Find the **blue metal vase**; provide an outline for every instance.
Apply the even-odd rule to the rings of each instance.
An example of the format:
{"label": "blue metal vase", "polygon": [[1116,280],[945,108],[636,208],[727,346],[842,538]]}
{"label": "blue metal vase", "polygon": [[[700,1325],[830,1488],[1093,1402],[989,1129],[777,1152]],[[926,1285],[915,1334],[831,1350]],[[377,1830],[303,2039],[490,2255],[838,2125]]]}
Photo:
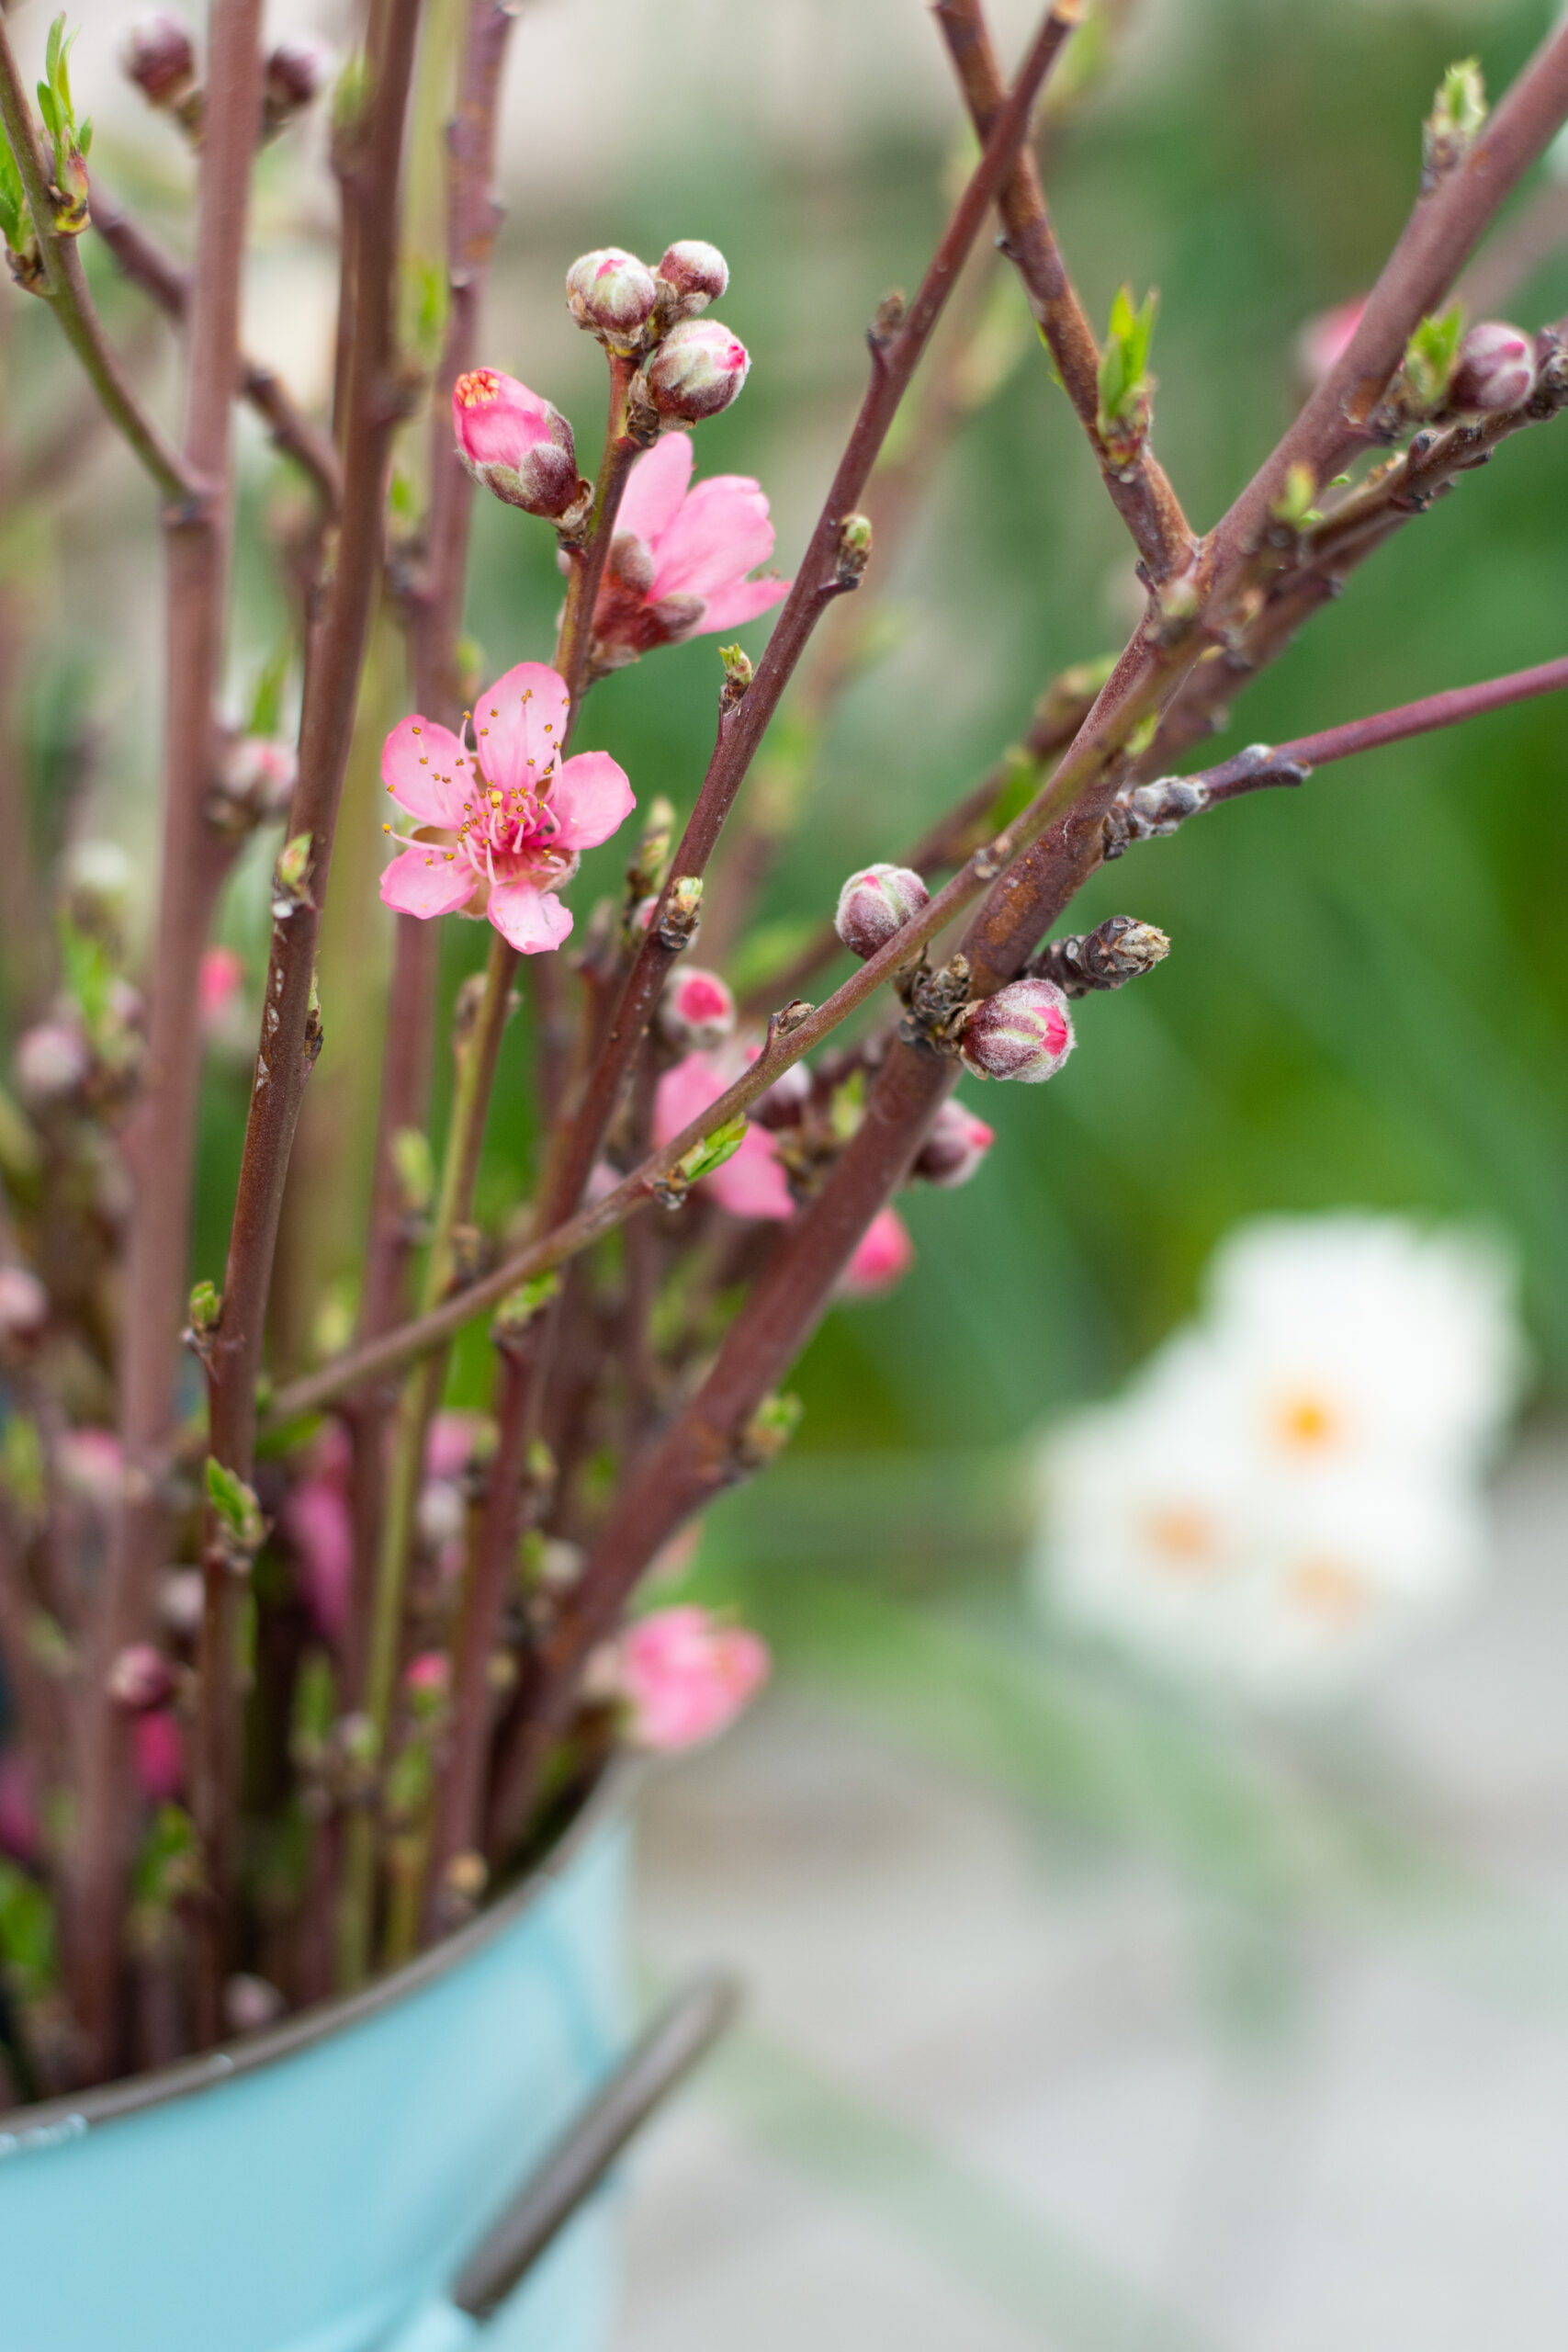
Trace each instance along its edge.
{"label": "blue metal vase", "polygon": [[457,2307],[447,2290],[468,2254],[608,2074],[626,2043],[624,1931],[630,1819],[615,1792],[592,1802],[543,1871],[446,1943],[361,1995],[249,2038],[228,2051],[82,2096],[0,2116],[0,2341],[5,2352],[605,2352],[615,2284],[614,2215],[602,2192],[580,2211],[493,2314],[480,2322]]}

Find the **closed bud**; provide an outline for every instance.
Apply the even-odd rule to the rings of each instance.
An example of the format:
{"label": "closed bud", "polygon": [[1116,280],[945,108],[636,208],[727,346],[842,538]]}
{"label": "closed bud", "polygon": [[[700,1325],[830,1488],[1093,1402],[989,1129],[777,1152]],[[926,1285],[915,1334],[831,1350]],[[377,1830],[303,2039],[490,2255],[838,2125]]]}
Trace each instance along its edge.
{"label": "closed bud", "polygon": [[912,1175],[941,1188],[952,1190],[966,1182],[976,1171],[994,1140],[994,1129],[955,1100],[950,1099],[942,1104],[920,1152],[913,1163]]}
{"label": "closed bud", "polygon": [[654,275],[639,258],[617,247],[591,251],[573,263],[565,278],[569,306],[579,325],[600,337],[611,348],[625,354],[636,349],[659,297]]}
{"label": "closed bud", "polygon": [[288,2007],[284,1995],[269,1981],[252,1973],[238,1973],[228,1978],[223,1986],[223,2008],[225,2024],[230,2033],[243,2035],[266,2029],[283,2016]]}
{"label": "closed bud", "polygon": [[405,1693],[412,1712],[416,1718],[425,1719],[439,1713],[445,1706],[450,1693],[452,1676],[451,1659],[445,1652],[428,1651],[415,1656],[407,1666],[403,1679]]}
{"label": "closed bud", "polygon": [[122,1649],[112,1661],[105,1682],[107,1694],[116,1704],[133,1713],[164,1703],[174,1688],[175,1673],[169,1660],[150,1643],[138,1643]]}
{"label": "closed bud", "polygon": [[323,44],[304,36],[281,40],[269,53],[265,68],[263,124],[265,134],[273,134],[314,101],[324,86],[331,69],[331,53]]}
{"label": "closed bud", "polygon": [[851,876],[841,888],[835,919],[835,928],[840,942],[863,961],[874,956],[929,903],[929,892],[921,877],[912,870],[887,864],[876,864]]}
{"label": "closed bud", "polygon": [[977,1076],[1039,1084],[1055,1074],[1070,1052],[1075,1041],[1066,999],[1056,984],[1045,978],[1025,978],[1012,983],[965,1008],[959,1030],[959,1053],[965,1067]]}
{"label": "closed bud", "polygon": [[177,107],[194,89],[196,79],[196,51],[190,32],[184,24],[167,14],[159,13],[143,17],[130,28],[121,54],[124,72],[154,107],[168,109]]}
{"label": "closed bud", "polygon": [[477,481],[505,503],[538,515],[558,519],[578,503],[581,488],[570,426],[554,407],[515,379],[487,368],[461,375],[453,387],[453,414],[458,458]]}
{"label": "closed bud", "polygon": [[703,876],[681,876],[671,883],[658,930],[660,943],[671,952],[680,952],[690,945],[697,932],[704,892]]}
{"label": "closed bud", "polygon": [[748,352],[736,337],[716,321],[689,319],[678,322],[664,338],[647,367],[647,389],[656,409],[665,417],[692,424],[723,411],[737,398],[750,367]]}
{"label": "closed bud", "polygon": [[717,975],[695,967],[673,974],[666,988],[660,1006],[659,1027],[664,1041],[682,1053],[708,1050],[725,1041],[733,1032],[736,1017],[735,1001],[729,988]]}
{"label": "closed bud", "polygon": [[30,1271],[17,1264],[0,1265],[0,1344],[14,1339],[30,1337],[42,1329],[49,1316],[49,1298],[43,1284]]}
{"label": "closed bud", "polygon": [[42,1021],[25,1032],[16,1046],[15,1071],[18,1089],[28,1104],[39,1106],[70,1098],[82,1086],[92,1069],[92,1052],[79,1023],[66,1017]]}
{"label": "closed bud", "polygon": [[714,245],[699,240],[685,240],[671,244],[659,264],[656,275],[660,286],[674,298],[670,307],[673,318],[692,317],[723,296],[728,285],[728,270],[724,256]]}
{"label": "closed bud", "polygon": [[774,1082],[751,1106],[751,1116],[759,1124],[775,1132],[797,1125],[812,1094],[812,1080],[807,1065],[797,1062],[785,1069]]}
{"label": "closed bud", "polygon": [[1536,371],[1533,340],[1517,328],[1501,322],[1483,322],[1472,328],[1463,338],[1448,390],[1452,408],[1476,413],[1506,413],[1521,405],[1533,389]]}

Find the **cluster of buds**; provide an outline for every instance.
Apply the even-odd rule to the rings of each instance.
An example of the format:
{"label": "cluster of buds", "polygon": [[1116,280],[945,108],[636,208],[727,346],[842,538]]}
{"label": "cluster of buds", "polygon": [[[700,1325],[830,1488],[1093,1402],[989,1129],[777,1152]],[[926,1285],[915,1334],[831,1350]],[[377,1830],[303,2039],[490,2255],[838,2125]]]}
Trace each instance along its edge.
{"label": "cluster of buds", "polygon": [[664,423],[691,424],[723,411],[739,394],[750,364],[745,348],[725,327],[698,315],[728,287],[728,265],[716,246],[688,239],[671,245],[655,269],[620,247],[601,248],[579,257],[566,275],[568,303],[577,322],[619,357],[645,360],[633,387],[632,410],[649,441]]}
{"label": "cluster of buds", "polygon": [[964,1067],[978,1077],[1033,1084],[1044,1082],[1059,1070],[1076,1043],[1066,999],[1055,983],[1044,978],[1028,978],[1006,985],[992,995],[966,1005],[956,1023],[957,1050]]}
{"label": "cluster of buds", "polygon": [[881,862],[851,875],[841,888],[833,924],[840,942],[863,961],[874,956],[930,903],[930,894],[921,876],[913,870]]}

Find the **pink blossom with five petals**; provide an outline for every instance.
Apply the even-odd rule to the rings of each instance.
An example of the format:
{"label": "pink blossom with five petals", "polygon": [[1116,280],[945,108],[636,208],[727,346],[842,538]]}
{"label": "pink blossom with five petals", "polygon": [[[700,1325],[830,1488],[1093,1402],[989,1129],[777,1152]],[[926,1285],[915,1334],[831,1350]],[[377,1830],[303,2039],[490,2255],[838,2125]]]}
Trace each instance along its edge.
{"label": "pink blossom with five petals", "polygon": [[774,606],[787,593],[791,582],[772,575],[756,580],[748,576],[773,555],[774,539],[767,499],[755,479],[736,475],[714,476],[690,487],[694,453],[689,435],[674,431],[665,435],[632,468],[622,500],[606,571],[594,609],[594,637],[605,667],[622,664],[660,645],[739,626]]}
{"label": "pink blossom with five petals", "polygon": [[388,790],[423,830],[382,874],[380,894],[386,905],[423,919],[462,910],[487,917],[513,948],[525,956],[558,948],[571,932],[573,918],[555,892],[576,874],[581,852],[611,838],[636,803],[620,765],[601,751],[560,760],[570,705],[565,681],[548,665],[528,662],[514,666],[480,696],[473,717],[477,752],[444,726],[415,714],[400,721],[385,741],[381,773]]}

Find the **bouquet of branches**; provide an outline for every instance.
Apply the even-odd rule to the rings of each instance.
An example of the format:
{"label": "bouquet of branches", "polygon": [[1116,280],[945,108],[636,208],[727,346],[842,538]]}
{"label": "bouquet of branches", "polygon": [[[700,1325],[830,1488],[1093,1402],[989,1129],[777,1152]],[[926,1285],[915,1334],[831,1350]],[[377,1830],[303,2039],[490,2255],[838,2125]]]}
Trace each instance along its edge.
{"label": "bouquet of branches", "polygon": [[[171,2060],[395,1965],[466,1919],[551,1836],[622,1737],[674,1745],[721,1724],[765,1669],[760,1643],[690,1607],[649,1611],[648,1572],[719,1490],[766,1467],[792,1433],[789,1366],[837,1295],[890,1281],[909,1253],[891,1197],[908,1182],[964,1183],[992,1139],[954,1083],[1049,1080],[1072,1049],[1071,999],[1149,971],[1169,942],[1124,915],[1075,935],[1062,918],[1100,865],[1210,808],[1362,750],[1568,683],[1567,659],[1178,775],[1172,766],[1364,560],[1516,435],[1568,403],[1566,327],[1467,323],[1449,297],[1476,243],[1568,116],[1568,29],[1555,32],[1492,111],[1473,61],[1452,68],[1431,107],[1410,220],[1366,300],[1331,323],[1306,406],[1213,528],[1194,529],[1152,447],[1154,302],[1121,293],[1101,340],[1076,292],[1043,198],[1031,129],[1086,4],[1055,0],[1009,83],[976,0],[934,6],[978,154],[916,289],[874,308],[867,386],[791,580],[762,572],[774,534],[757,482],[704,472],[703,425],[742,392],[749,355],[715,316],[728,274],[715,244],[676,241],[654,265],[614,248],[572,262],[565,299],[604,354],[609,416],[592,481],[564,415],[483,357],[498,96],[514,18],[504,0],[469,0],[452,87],[414,103],[423,0],[375,0],[331,97],[331,157],[341,198],[339,313],[331,421],[318,421],[242,348],[240,293],[255,151],[319,95],[325,67],[304,43],[264,48],[259,0],[213,0],[204,48],[164,17],[132,34],[130,73],[199,153],[188,266],[98,184],[58,20],[35,104],[0,23],[0,210],[17,300],[48,304],[83,371],[82,395],[130,444],[160,504],[166,621],[162,836],[149,968],[135,976],[91,872],[64,873],[53,971],[20,989],[0,1111],[0,1816],[6,2098],[46,2096]],[[1145,609],[1114,665],[1050,682],[1032,723],[925,837],[848,878],[815,944],[739,1001],[728,980],[788,807],[754,763],[790,686],[818,717],[851,666],[841,602],[874,578],[957,396],[951,364],[895,455],[885,446],[964,266],[991,221],[1136,558]],[[393,850],[379,888],[396,932],[373,1175],[354,1325],[312,1362],[268,1327],[290,1153],[333,1002],[317,995],[317,950],[374,615],[391,609],[407,638],[406,716],[375,729]],[[233,981],[211,939],[221,891],[248,835],[277,825],[269,953],[226,1263],[192,1269],[190,1235],[205,1027]],[[576,749],[588,695],[607,672],[772,614],[761,658],[720,645],[707,771],[653,792],[604,749]],[[238,522],[232,410],[254,407],[311,502],[282,560],[296,626],[247,724],[231,720],[225,639]],[[474,675],[461,621],[475,497],[555,537],[565,590],[554,646],[511,646],[497,675]],[[526,1000],[542,1157],[529,1196],[478,1221],[475,1185],[504,1028]],[[400,324],[400,203],[422,114],[443,136],[446,265],[434,350],[412,350]],[[181,333],[185,399],[177,435],[157,419],[96,309],[82,253],[93,237]],[[449,1114],[432,1134],[439,937],[453,917],[489,923],[489,960],[457,997]],[[443,1411],[454,1340],[485,1317],[494,1354],[490,1413]],[[15,497],[44,494],[82,431],[68,414],[53,445],[12,453]],[[627,849],[620,896],[573,905],[580,857],[614,838]],[[8,843],[26,840],[14,761],[0,776]],[[423,502],[412,508],[394,454],[423,445]]]}

